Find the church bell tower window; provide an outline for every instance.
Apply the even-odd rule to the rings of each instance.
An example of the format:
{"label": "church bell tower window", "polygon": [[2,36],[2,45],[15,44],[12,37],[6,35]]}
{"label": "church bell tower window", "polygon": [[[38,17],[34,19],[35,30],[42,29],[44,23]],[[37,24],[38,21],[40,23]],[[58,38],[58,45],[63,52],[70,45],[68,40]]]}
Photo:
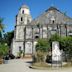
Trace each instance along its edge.
{"label": "church bell tower window", "polygon": [[55,21],[53,19],[52,23],[54,24]]}
{"label": "church bell tower window", "polygon": [[21,21],[23,21],[23,18],[21,16]]}
{"label": "church bell tower window", "polygon": [[24,14],[24,10],[23,9],[22,14]]}

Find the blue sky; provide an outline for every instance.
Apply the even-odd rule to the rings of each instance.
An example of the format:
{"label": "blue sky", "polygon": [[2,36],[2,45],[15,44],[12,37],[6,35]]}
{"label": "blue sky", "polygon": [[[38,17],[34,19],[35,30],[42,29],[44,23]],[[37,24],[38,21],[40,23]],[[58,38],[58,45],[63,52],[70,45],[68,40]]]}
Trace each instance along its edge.
{"label": "blue sky", "polygon": [[57,8],[63,12],[66,12],[67,15],[71,17],[72,17],[72,0],[0,0],[0,17],[4,18],[4,22],[2,22],[6,25],[5,32],[12,31],[14,29],[15,23],[15,17],[18,12],[19,8],[24,4],[28,5],[31,11],[31,14],[33,18],[36,18],[38,16],[47,9],[51,6],[53,5]]}

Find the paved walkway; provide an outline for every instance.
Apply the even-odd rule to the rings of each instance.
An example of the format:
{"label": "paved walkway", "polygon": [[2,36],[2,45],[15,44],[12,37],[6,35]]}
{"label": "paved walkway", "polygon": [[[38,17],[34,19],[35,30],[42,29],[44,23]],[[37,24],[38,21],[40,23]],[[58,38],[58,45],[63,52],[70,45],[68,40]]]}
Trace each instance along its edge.
{"label": "paved walkway", "polygon": [[30,64],[30,61],[32,60],[28,59],[17,59],[13,60],[9,60],[9,63],[8,64],[4,64],[0,65],[0,72],[72,72],[72,68],[64,69],[56,69],[50,70],[52,69],[46,70],[38,70],[29,68]]}

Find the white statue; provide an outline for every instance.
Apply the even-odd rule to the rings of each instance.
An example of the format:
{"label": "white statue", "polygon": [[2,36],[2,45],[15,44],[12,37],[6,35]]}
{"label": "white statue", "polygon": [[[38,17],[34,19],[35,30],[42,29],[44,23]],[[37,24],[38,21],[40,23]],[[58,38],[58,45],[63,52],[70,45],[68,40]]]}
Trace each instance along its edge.
{"label": "white statue", "polygon": [[52,61],[61,61],[61,51],[60,51],[58,43],[55,42],[52,49]]}

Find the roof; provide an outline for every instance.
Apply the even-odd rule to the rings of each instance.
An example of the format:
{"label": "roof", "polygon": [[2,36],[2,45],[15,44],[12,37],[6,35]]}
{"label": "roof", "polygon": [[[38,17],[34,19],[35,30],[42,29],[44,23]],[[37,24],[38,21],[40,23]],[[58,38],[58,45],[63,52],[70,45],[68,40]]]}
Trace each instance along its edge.
{"label": "roof", "polygon": [[[33,24],[33,25],[38,23],[43,24],[50,24],[50,20],[52,16],[54,16],[56,20],[54,21],[59,24],[61,23],[63,24],[67,23],[68,24],[72,24],[72,18],[69,17],[63,13],[55,7],[52,6],[44,12],[32,21],[31,24]],[[49,12],[51,11],[55,11],[53,13]],[[68,18],[65,20],[63,19]]]}
{"label": "roof", "polygon": [[59,11],[56,7],[52,6],[50,8],[46,10],[46,12],[51,10],[55,10]]}

